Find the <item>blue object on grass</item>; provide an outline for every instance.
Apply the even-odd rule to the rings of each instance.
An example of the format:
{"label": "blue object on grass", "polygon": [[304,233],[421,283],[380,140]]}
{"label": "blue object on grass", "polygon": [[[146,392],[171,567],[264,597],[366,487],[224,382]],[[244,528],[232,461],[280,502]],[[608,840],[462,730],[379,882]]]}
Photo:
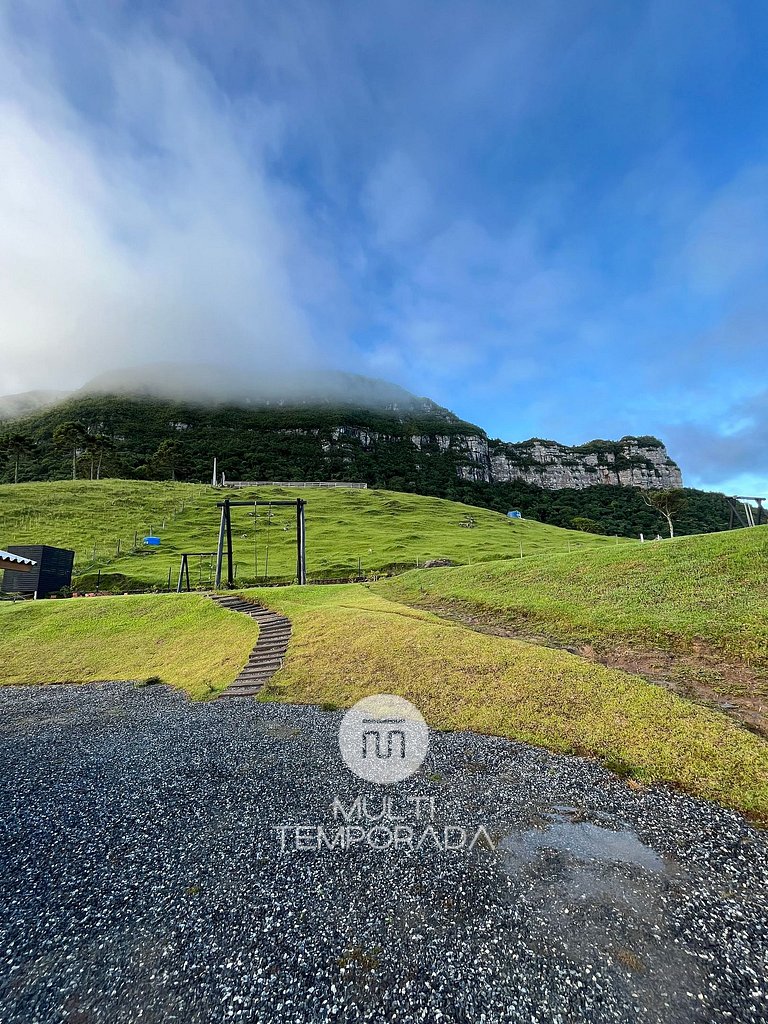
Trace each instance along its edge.
{"label": "blue object on grass", "polygon": [[519,519],[523,519],[521,512],[517,510],[512,510],[507,513],[507,517],[512,518]]}
{"label": "blue object on grass", "polygon": [[162,543],[159,537],[152,536],[148,536],[143,538],[143,544],[149,546],[158,546]]}

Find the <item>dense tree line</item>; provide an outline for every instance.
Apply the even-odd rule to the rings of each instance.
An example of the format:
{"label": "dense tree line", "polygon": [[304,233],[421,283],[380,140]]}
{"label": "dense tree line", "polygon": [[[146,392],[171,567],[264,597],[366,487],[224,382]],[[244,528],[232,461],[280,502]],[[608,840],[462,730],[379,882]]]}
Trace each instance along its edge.
{"label": "dense tree line", "polygon": [[[599,485],[584,489],[563,489],[549,491],[521,482],[492,484],[463,484],[450,488],[444,496],[504,512],[517,509],[526,517],[561,527],[582,529],[607,535],[656,537],[669,535],[665,517],[646,503],[643,492],[639,489],[620,486]],[[679,505],[674,515],[674,533],[683,535],[724,530],[729,526],[729,504],[724,494],[685,488],[677,492]]]}

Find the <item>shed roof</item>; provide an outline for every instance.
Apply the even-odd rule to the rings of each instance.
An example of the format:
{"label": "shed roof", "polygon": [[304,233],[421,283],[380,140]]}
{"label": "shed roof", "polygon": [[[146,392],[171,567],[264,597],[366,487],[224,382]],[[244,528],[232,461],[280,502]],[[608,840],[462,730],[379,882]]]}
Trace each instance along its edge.
{"label": "shed roof", "polygon": [[5,563],[13,563],[17,565],[28,567],[36,565],[36,561],[21,556],[7,551],[0,549],[0,564]]}

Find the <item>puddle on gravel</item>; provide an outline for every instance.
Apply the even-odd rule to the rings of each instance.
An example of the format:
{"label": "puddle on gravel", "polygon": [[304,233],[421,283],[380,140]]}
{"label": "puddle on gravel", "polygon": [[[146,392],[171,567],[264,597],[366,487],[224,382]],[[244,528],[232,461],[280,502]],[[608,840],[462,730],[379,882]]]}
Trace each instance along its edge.
{"label": "puddle on gravel", "polygon": [[612,867],[622,865],[658,873],[673,869],[673,865],[640,840],[635,832],[627,828],[608,828],[585,819],[586,813],[565,805],[557,805],[543,814],[533,827],[507,835],[499,844],[507,870],[517,871],[550,852],[563,855],[567,860],[574,860],[584,865]]}
{"label": "puddle on gravel", "polygon": [[670,909],[678,904],[680,888],[688,873],[675,859],[658,853],[625,824],[588,809],[561,804],[527,807],[528,822],[511,826],[499,843],[500,867],[512,882],[511,899],[527,908],[525,943],[535,951],[562,948],[573,961],[587,965],[599,963],[607,970],[620,972],[625,983],[642,992],[646,1004],[657,1011],[656,1019],[675,1019],[677,1010],[686,1008],[683,993],[702,990],[702,966],[694,961],[679,943]]}
{"label": "puddle on gravel", "polygon": [[[528,832],[517,840],[524,851],[532,855],[542,849],[549,848],[571,855],[581,861],[599,861],[634,865],[653,871],[664,870],[664,862],[652,849],[641,842],[635,833],[629,830],[614,831],[586,822],[555,821],[546,830]],[[507,839],[503,846],[515,841]]]}

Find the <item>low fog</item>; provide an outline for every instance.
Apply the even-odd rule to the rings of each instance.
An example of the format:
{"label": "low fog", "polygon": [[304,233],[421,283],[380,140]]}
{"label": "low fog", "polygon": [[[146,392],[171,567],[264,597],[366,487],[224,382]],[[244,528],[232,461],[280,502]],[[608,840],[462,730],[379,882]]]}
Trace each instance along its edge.
{"label": "low fog", "polygon": [[87,383],[79,392],[160,397],[182,402],[198,403],[206,405],[217,404],[257,405],[268,402],[292,403],[311,402],[340,403],[368,408],[393,407],[403,408],[428,403],[428,399],[418,399],[409,392],[395,384],[359,375],[320,369],[305,371],[278,366],[269,375],[245,367],[238,369],[225,366],[163,363],[105,372]]}

